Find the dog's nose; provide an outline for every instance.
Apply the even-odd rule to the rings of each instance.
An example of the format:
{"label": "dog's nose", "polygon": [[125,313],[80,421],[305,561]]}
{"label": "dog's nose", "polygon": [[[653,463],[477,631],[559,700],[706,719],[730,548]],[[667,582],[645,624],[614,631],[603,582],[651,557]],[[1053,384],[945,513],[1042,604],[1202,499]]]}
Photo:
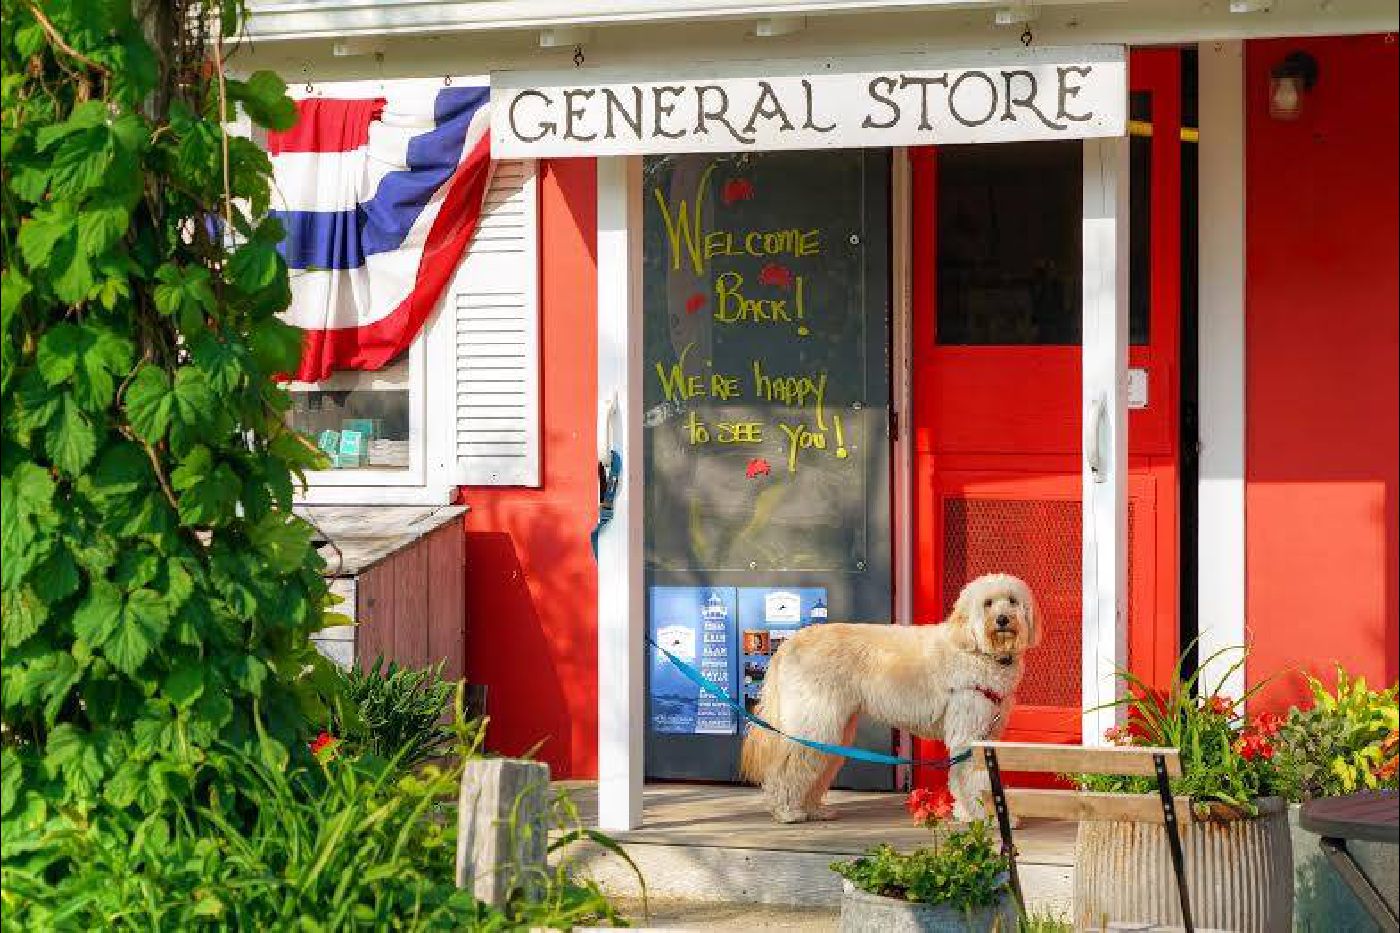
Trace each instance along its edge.
{"label": "dog's nose", "polygon": [[1004,629],[1010,626],[1011,620],[1006,614],[1001,614],[996,617],[997,628]]}

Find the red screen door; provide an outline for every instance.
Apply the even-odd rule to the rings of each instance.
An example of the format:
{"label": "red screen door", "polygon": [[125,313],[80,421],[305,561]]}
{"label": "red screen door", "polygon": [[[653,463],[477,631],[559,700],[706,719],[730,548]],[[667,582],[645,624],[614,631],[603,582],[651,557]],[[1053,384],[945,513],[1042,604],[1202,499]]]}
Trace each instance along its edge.
{"label": "red screen door", "polygon": [[[963,584],[984,572],[1007,571],[1023,577],[1036,593],[1046,625],[1044,641],[1030,655],[1006,739],[1078,742],[1081,722],[1081,498],[1082,214],[1085,145],[1076,141],[925,148],[912,153],[914,375],[916,618],[927,623],[945,618]],[[1178,476],[1180,180],[1180,55],[1175,50],[1146,50],[1130,54],[1131,197],[1128,630],[1129,666],[1153,684],[1168,679],[1178,646]]]}

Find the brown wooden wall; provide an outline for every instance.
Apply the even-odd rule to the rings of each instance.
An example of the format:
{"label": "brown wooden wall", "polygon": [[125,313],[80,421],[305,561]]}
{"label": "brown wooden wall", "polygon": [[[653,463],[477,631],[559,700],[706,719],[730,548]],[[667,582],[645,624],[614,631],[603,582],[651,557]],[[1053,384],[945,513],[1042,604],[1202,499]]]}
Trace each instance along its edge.
{"label": "brown wooden wall", "polygon": [[405,666],[420,668],[446,661],[442,674],[447,680],[464,677],[466,621],[465,592],[465,533],[462,521],[453,521],[433,531],[358,575],[356,600],[357,618],[356,660],[361,668],[370,667],[378,656]]}

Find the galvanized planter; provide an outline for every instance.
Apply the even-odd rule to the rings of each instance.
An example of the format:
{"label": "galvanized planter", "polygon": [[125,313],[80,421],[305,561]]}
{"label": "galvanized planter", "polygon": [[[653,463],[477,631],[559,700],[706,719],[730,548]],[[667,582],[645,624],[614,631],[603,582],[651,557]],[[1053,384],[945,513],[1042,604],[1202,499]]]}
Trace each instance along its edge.
{"label": "galvanized planter", "polygon": [[840,919],[839,933],[959,933],[991,931],[995,933],[1014,933],[1017,929],[1017,914],[1013,899],[1008,895],[998,907],[975,909],[966,913],[950,906],[918,903],[871,894],[856,888],[845,880]]}
{"label": "galvanized planter", "polygon": [[[1193,916],[1196,927],[1254,933],[1291,930],[1294,894],[1293,862],[1286,803],[1279,797],[1258,800],[1259,816],[1250,818],[1218,806],[1207,820],[1185,820],[1181,825],[1184,860]],[[1182,918],[1165,829],[1160,822],[1086,821],[1079,824],[1075,855],[1075,929],[1100,929],[1115,921],[1181,926]]]}

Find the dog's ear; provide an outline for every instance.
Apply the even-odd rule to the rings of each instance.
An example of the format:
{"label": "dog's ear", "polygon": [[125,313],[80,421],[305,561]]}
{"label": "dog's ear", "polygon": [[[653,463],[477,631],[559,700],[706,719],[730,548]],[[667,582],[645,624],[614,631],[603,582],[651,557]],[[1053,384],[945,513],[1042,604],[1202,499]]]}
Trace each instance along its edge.
{"label": "dog's ear", "polygon": [[1033,648],[1040,644],[1043,638],[1043,618],[1040,606],[1033,593],[1027,588],[1025,598],[1028,625],[1030,629],[1029,647]]}
{"label": "dog's ear", "polygon": [[944,623],[954,627],[958,640],[962,647],[969,650],[975,648],[976,641],[972,628],[972,612],[970,608],[972,583],[968,583],[960,593]]}

